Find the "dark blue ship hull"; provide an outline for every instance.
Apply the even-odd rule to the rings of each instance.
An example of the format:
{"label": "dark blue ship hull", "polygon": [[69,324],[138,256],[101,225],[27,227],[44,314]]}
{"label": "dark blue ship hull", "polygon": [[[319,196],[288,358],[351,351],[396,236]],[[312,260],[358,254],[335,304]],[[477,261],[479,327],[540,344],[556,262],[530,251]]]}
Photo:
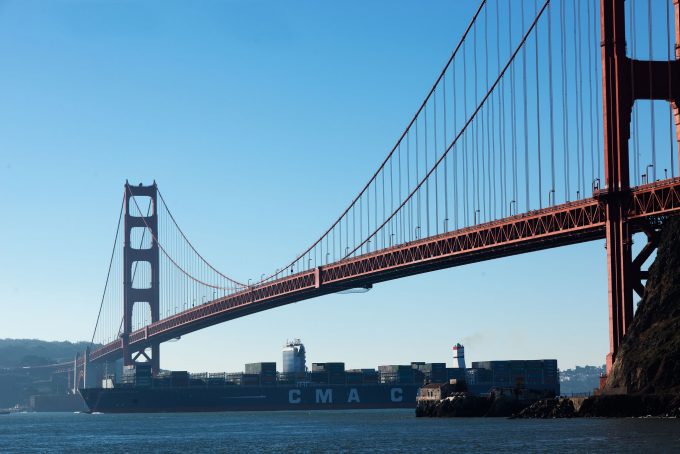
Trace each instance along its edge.
{"label": "dark blue ship hull", "polygon": [[114,413],[147,412],[199,412],[222,411],[291,410],[366,409],[395,408],[414,408],[419,384],[379,384],[345,385],[311,384],[303,385],[280,385],[273,386],[178,387],[156,388],[130,387],[80,389],[81,393],[91,412]]}

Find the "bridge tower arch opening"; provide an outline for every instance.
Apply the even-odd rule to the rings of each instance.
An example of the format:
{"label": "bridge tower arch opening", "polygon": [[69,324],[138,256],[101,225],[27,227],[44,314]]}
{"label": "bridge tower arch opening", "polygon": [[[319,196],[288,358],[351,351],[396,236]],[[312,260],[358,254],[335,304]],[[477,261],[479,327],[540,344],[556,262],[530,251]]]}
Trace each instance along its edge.
{"label": "bridge tower arch opening", "polygon": [[[628,217],[632,202],[630,183],[630,168],[628,143],[630,138],[632,109],[636,100],[661,100],[669,102],[674,112],[677,137],[680,141],[680,31],[680,0],[665,0],[673,2],[675,30],[675,61],[646,61],[629,58],[626,53],[625,0],[601,0],[601,35],[605,177],[605,189],[598,194],[606,208],[606,238],[607,256],[610,348],[606,364],[609,373],[633,318],[633,291],[641,295],[644,291],[641,281],[648,273],[640,268],[656,247],[658,226],[651,220],[635,226]],[[649,241],[635,259],[632,254],[632,235],[634,231],[644,231]]]}
{"label": "bridge tower arch opening", "polygon": [[[129,343],[129,336],[134,331],[133,320],[136,305],[138,311],[140,305],[147,306],[151,323],[159,321],[160,312],[159,261],[157,197],[157,186],[155,182],[149,186],[134,186],[126,182],[125,186],[123,272],[124,283],[123,308],[123,331],[121,335],[123,346],[123,360],[125,366],[143,363],[150,363],[154,374],[160,370],[160,343],[156,342],[141,348],[130,348]],[[133,230],[142,229],[151,236],[150,241],[144,241],[142,247],[132,244]],[[142,212],[148,207],[139,205],[135,199],[137,197],[149,198],[148,212]]]}

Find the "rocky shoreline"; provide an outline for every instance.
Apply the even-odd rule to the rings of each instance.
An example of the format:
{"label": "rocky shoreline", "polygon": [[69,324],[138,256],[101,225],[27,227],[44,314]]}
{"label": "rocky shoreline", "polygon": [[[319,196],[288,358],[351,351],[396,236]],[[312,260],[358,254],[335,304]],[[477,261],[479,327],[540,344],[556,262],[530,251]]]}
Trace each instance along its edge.
{"label": "rocky shoreline", "polygon": [[606,417],[661,417],[680,418],[680,396],[674,395],[606,395],[576,398],[562,397],[534,400],[465,395],[445,398],[440,400],[419,401],[416,407],[416,417],[507,417],[513,419],[540,419]]}
{"label": "rocky shoreline", "polygon": [[680,417],[680,396],[672,395],[602,395],[579,399],[567,398],[542,399],[510,417],[519,419],[528,418],[546,419],[553,418],[600,417],[616,418],[627,417],[671,417],[676,418]]}
{"label": "rocky shoreline", "polygon": [[643,296],[639,303],[633,320],[604,386],[598,395],[585,398],[544,398],[524,399],[510,395],[473,396],[461,393],[435,401],[418,401],[416,416],[504,416],[516,418],[630,417],[680,417],[680,218],[665,219],[662,229],[650,225],[650,242],[658,241],[657,256],[650,268]]}
{"label": "rocky shoreline", "polygon": [[422,400],[417,402],[416,409],[416,417],[508,417],[525,409],[535,402],[534,400],[524,400],[507,398],[503,397],[499,398],[481,396],[465,395],[448,397],[440,400]]}

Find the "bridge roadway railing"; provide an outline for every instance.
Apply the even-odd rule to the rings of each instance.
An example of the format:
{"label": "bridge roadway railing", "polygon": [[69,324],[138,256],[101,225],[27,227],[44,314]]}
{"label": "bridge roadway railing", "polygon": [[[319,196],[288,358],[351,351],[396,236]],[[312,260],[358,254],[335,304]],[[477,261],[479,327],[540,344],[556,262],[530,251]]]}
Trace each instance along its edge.
{"label": "bridge roadway railing", "polygon": [[[136,348],[142,348],[155,342],[163,342],[212,325],[253,313],[339,291],[425,272],[501,257],[604,238],[606,215],[603,201],[609,194],[607,190],[597,191],[594,197],[571,202],[494,221],[426,238],[340,261],[308,271],[301,272],[236,293],[187,310],[149,325],[130,334],[129,344]],[[680,213],[680,177],[640,186],[631,190],[631,204],[628,210],[628,219],[634,221],[632,227],[638,231],[635,221],[652,217],[667,216]],[[91,360],[96,361],[116,359],[122,355],[122,341],[117,340],[91,353]]]}

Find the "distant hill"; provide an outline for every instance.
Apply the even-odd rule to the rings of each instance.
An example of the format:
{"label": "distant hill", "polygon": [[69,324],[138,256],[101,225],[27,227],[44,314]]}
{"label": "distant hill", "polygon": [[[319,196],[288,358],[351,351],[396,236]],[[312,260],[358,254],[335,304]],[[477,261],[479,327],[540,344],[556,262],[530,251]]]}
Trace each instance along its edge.
{"label": "distant hill", "polygon": [[574,369],[569,369],[560,371],[560,391],[563,395],[567,395],[583,393],[592,393],[595,388],[599,388],[600,375],[605,373],[605,366],[578,366]]}
{"label": "distant hill", "polygon": [[36,366],[57,363],[67,361],[72,361],[77,352],[83,352],[89,344],[89,342],[80,342],[74,343],[67,341],[57,341],[51,342],[34,339],[0,339],[0,368],[7,368],[29,366]]}

